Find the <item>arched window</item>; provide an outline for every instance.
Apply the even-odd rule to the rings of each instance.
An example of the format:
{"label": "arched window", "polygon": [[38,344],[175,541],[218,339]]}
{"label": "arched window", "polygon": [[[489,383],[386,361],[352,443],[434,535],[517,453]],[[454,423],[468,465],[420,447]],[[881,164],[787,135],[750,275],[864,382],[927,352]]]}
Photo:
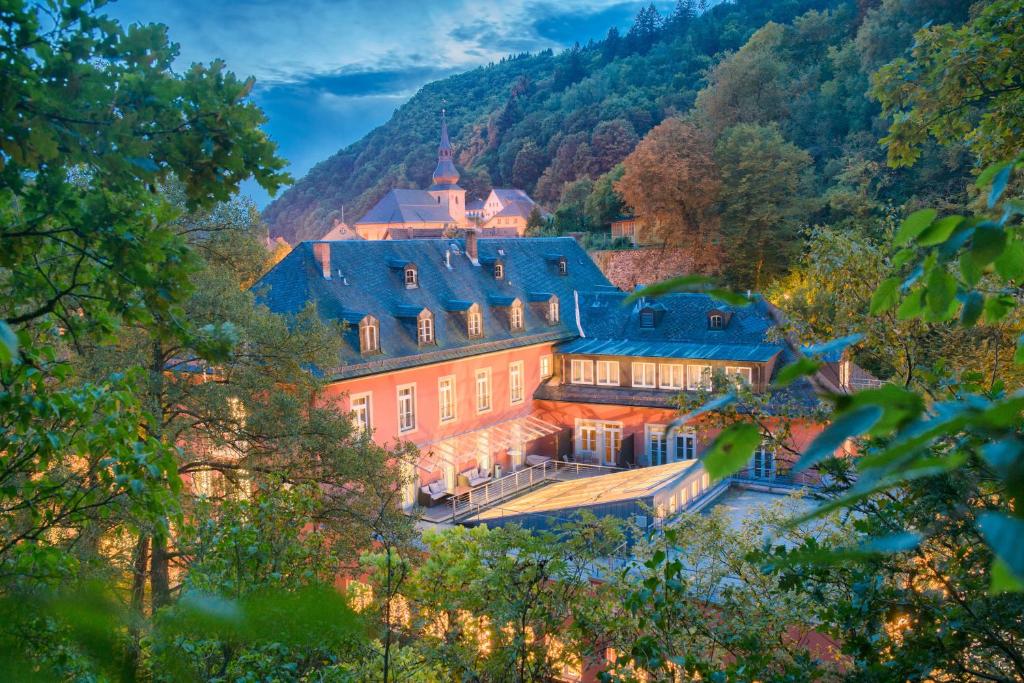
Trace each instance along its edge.
{"label": "arched window", "polygon": [[415,266],[411,265],[406,265],[404,272],[404,278],[405,286],[407,289],[418,288],[418,275]]}
{"label": "arched window", "polygon": [[502,262],[497,262],[494,266],[494,277],[499,280],[503,279],[504,273],[504,268]]}
{"label": "arched window", "polygon": [[550,300],[548,306],[548,321],[551,325],[559,322],[559,303],[557,297],[553,296]]}
{"label": "arched window", "polygon": [[522,330],[524,326],[523,315],[523,307],[521,301],[515,300],[509,310],[510,320],[510,329],[513,331],[518,331]]}
{"label": "arched window", "polygon": [[417,338],[419,344],[430,344],[434,342],[434,327],[432,314],[428,311],[425,311],[419,315],[417,323]]}
{"label": "arched window", "polygon": [[712,329],[722,329],[724,320],[721,314],[714,313],[710,315],[709,320],[709,327]]}
{"label": "arched window", "polygon": [[477,338],[482,336],[482,316],[476,304],[474,304],[467,313],[467,333],[470,338]]}
{"label": "arched window", "polygon": [[363,353],[370,353],[379,351],[379,324],[377,320],[371,316],[366,316],[360,323],[360,351]]}

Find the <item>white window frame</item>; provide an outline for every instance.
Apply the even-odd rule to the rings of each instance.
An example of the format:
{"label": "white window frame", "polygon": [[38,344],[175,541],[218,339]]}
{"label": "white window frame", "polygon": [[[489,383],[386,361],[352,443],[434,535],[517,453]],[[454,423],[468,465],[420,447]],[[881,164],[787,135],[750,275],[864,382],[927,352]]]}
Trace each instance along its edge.
{"label": "white window frame", "polygon": [[570,384],[589,385],[594,384],[594,370],[593,361],[588,359],[580,359],[574,358],[570,360]]}
{"label": "white window frame", "polygon": [[686,365],[673,363],[674,364],[663,363],[659,365],[659,387],[663,389],[681,390],[685,387]]}
{"label": "white window frame", "polygon": [[[598,455],[601,426],[599,422],[578,420],[577,423],[577,453],[588,455]],[[592,443],[586,443],[592,438]]]}
{"label": "white window frame", "polygon": [[724,328],[724,316],[716,313],[709,316],[709,329],[720,330]]}
{"label": "white window frame", "polygon": [[367,353],[379,351],[379,329],[378,324],[374,321],[368,321],[364,324],[360,324],[360,338],[362,347],[361,352]]}
{"label": "white window frame", "polygon": [[404,281],[406,289],[411,289],[418,288],[418,274],[417,269],[413,266],[406,266],[404,270]]}
{"label": "white window frame", "polygon": [[[490,412],[493,408],[492,374],[490,368],[478,369],[475,374],[474,395],[477,414]],[[486,404],[482,406],[482,399],[486,399]],[[483,387],[486,391],[480,391]]]}
{"label": "white window frame", "polygon": [[686,389],[692,391],[702,389],[709,390],[713,387],[711,374],[712,370],[710,365],[699,365],[691,364],[686,366]]}
{"label": "white window frame", "polygon": [[[372,392],[362,392],[350,395],[350,412],[354,414],[354,425],[361,431],[369,431],[373,429],[372,418]],[[361,407],[356,406],[358,403],[362,403]],[[362,413],[363,418],[359,417]]]}
{"label": "white window frame", "polygon": [[425,315],[417,319],[417,339],[419,344],[430,344],[434,342],[434,323],[432,315]]}
{"label": "white window frame", "polygon": [[740,366],[726,366],[725,371],[726,377],[733,381],[737,378],[747,386],[752,386],[752,368]]}
{"label": "white window frame", "polygon": [[596,384],[603,386],[620,386],[620,370],[618,361],[610,360],[598,360],[596,363]]}
{"label": "white window frame", "polygon": [[496,263],[494,266],[494,275],[495,279],[499,280],[503,279],[504,275],[504,267],[502,263]]}
{"label": "white window frame", "polygon": [[[655,363],[638,361],[633,361],[631,365],[632,386],[636,388],[656,388],[657,384],[657,367]],[[640,371],[638,378],[638,370]],[[648,377],[648,370],[650,376]]]}
{"label": "white window frame", "polygon": [[[448,375],[438,378],[438,392],[439,422],[443,424],[457,420],[457,400],[456,379],[455,375]],[[446,411],[446,407],[450,407],[450,412]]]}
{"label": "white window frame", "polygon": [[[398,423],[399,433],[403,434],[416,431],[417,427],[416,400],[416,383],[398,385],[396,388],[396,399],[398,418]],[[410,410],[409,413],[411,422],[407,424],[404,420],[403,399],[403,392],[408,391],[408,397]]]}
{"label": "white window frame", "polygon": [[482,325],[482,314],[478,311],[474,310],[470,310],[467,315],[467,333],[470,338],[478,338],[483,336]]}
{"label": "white window frame", "polygon": [[[644,443],[644,449],[651,466],[670,463],[670,456],[667,429],[664,425],[654,424],[645,424]],[[658,434],[660,437],[661,448],[664,455],[664,462],[659,462],[654,458],[653,439],[651,438]]]}
{"label": "white window frame", "polygon": [[511,404],[521,404],[525,399],[525,369],[523,361],[514,361],[509,364],[509,391]]}
{"label": "white window frame", "polygon": [[549,378],[553,375],[553,354],[545,354],[540,357],[539,368],[539,375],[541,380]]}
{"label": "white window frame", "polygon": [[557,298],[553,298],[549,301],[548,308],[548,323],[553,324],[558,323],[560,319],[559,303]]}
{"label": "white window frame", "polygon": [[[699,447],[696,431],[692,429],[677,430],[673,435],[672,444],[673,453],[672,456],[675,461],[679,461],[692,460],[697,458],[698,448]],[[679,447],[680,440],[684,440],[684,446],[681,453]],[[687,450],[691,450],[692,456],[687,457]]]}
{"label": "white window frame", "polygon": [[523,313],[523,307],[521,303],[515,302],[510,308],[510,329],[513,331],[518,331],[522,330],[524,326]]}

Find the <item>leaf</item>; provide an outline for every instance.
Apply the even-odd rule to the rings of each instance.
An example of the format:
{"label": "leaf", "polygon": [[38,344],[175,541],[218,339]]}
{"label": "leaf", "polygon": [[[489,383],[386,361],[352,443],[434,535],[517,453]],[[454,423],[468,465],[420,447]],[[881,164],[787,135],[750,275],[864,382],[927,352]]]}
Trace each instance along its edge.
{"label": "leaf", "polygon": [[990,324],[997,323],[1009,314],[1016,306],[1016,302],[1013,297],[1006,295],[991,296],[987,298],[984,305],[984,314],[985,322]]}
{"label": "leaf", "polygon": [[918,237],[917,242],[920,246],[934,246],[945,242],[964,221],[964,217],[959,215],[949,215],[933,223]]}
{"label": "leaf", "polygon": [[851,345],[855,344],[863,339],[864,335],[859,333],[849,335],[808,347],[804,350],[807,355],[831,357],[834,353],[843,351]]}
{"label": "leaf", "polygon": [[808,447],[793,468],[794,472],[802,471],[834,455],[835,451],[841,447],[848,438],[859,436],[867,432],[880,420],[884,413],[883,409],[876,405],[867,405],[842,415],[835,420],[824,430],[820,433]]}
{"label": "leaf", "polygon": [[995,553],[1006,565],[1007,569],[1016,580],[1020,581],[1024,580],[1024,545],[1021,541],[1024,537],[1024,520],[999,512],[981,512],[978,516],[978,525],[987,542]]}
{"label": "leaf", "polygon": [[894,242],[898,247],[907,244],[919,236],[924,230],[930,226],[937,216],[937,210],[932,208],[926,208],[914,212],[907,217],[901,224],[894,238]]}
{"label": "leaf", "polygon": [[155,173],[159,171],[158,165],[149,157],[127,157],[126,160],[133,165],[148,173]]}
{"label": "leaf", "polygon": [[892,277],[882,281],[876,289],[872,297],[870,304],[870,315],[877,315],[889,311],[897,305],[899,298],[900,278]]}
{"label": "leaf", "polygon": [[1019,281],[1024,275],[1024,242],[1018,240],[1009,243],[994,263],[996,271],[1001,277],[1007,280]]}
{"label": "leaf", "polygon": [[750,304],[752,300],[744,295],[720,288],[708,290],[707,294],[713,298],[733,306],[742,307]]}
{"label": "leaf", "polygon": [[993,593],[1018,592],[1024,591],[1024,580],[1018,579],[1013,573],[1009,566],[1001,559],[996,556],[991,567],[991,579],[989,591]]}
{"label": "leaf", "polygon": [[906,296],[896,311],[897,319],[902,320],[908,320],[916,317],[920,315],[923,309],[924,298],[925,290],[921,289],[913,292]]}
{"label": "leaf", "polygon": [[1024,365],[1024,334],[1022,334],[1018,340],[1016,349],[1014,355],[1013,359],[1015,364],[1020,364]]}
{"label": "leaf", "polygon": [[705,413],[718,410],[734,402],[738,398],[733,391],[706,402],[702,405],[692,411],[677,418],[671,422],[668,428],[670,431],[686,424],[695,418]]}
{"label": "leaf", "polygon": [[703,465],[712,479],[717,480],[734,473],[745,465],[753,455],[754,451],[762,440],[760,429],[751,423],[742,422],[732,424],[720,433],[703,459]]}
{"label": "leaf", "polygon": [[16,335],[10,327],[4,321],[0,321],[0,363],[6,363],[18,357],[18,340]]}
{"label": "leaf", "polygon": [[988,207],[993,208],[997,203],[1005,190],[1014,167],[1014,163],[1007,163],[995,174],[988,200]]}
{"label": "leaf", "polygon": [[978,189],[984,189],[992,180],[992,178],[1004,168],[1012,164],[1014,162],[1000,162],[989,165],[981,172],[976,180],[975,184]]}
{"label": "leaf", "polygon": [[802,377],[810,375],[816,372],[824,364],[820,361],[811,358],[803,357],[787,365],[780,370],[772,384],[774,388],[782,388]]}
{"label": "leaf", "polygon": [[926,300],[930,311],[937,316],[943,314],[948,311],[952,302],[956,295],[957,285],[956,281],[941,265],[937,265],[932,268],[928,278]]}
{"label": "leaf", "polygon": [[989,226],[980,226],[974,230],[970,255],[976,266],[983,268],[997,258],[1003,253],[1007,240],[1007,233],[1001,228]]}
{"label": "leaf", "polygon": [[974,326],[982,314],[984,303],[984,296],[976,291],[972,291],[967,296],[964,301],[960,317],[960,322],[963,327],[970,327]]}
{"label": "leaf", "polygon": [[657,297],[667,293],[680,292],[705,291],[713,281],[710,277],[698,275],[686,275],[662,281],[633,292],[627,297],[624,303],[628,304],[643,297]]}
{"label": "leaf", "polygon": [[861,549],[867,552],[874,553],[891,553],[904,552],[915,549],[920,543],[922,538],[920,533],[908,530],[880,537],[872,538],[862,544]]}

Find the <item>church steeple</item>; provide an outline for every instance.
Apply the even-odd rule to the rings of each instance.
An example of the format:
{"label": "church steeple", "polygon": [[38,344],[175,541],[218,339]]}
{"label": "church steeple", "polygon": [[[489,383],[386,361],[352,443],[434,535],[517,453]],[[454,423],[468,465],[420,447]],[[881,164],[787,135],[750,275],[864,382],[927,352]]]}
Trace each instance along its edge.
{"label": "church steeple", "polygon": [[432,189],[456,185],[459,179],[459,175],[452,161],[453,152],[448,133],[445,109],[441,111],[441,135],[438,150],[438,163],[433,174],[433,185]]}

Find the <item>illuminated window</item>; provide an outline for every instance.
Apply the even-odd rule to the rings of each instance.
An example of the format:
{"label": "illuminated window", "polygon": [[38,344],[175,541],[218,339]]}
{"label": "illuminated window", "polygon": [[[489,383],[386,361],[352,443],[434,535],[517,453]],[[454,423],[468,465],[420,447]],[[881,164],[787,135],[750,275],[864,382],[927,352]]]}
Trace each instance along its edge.
{"label": "illuminated window", "polygon": [[405,267],[404,274],[404,281],[407,289],[418,288],[418,275],[415,266],[409,265]]}
{"label": "illuminated window", "polygon": [[558,323],[560,318],[559,311],[559,303],[557,297],[552,297],[548,306],[548,323],[553,324]]}
{"label": "illuminated window", "polygon": [[416,407],[415,384],[399,386],[397,390],[398,413],[399,431],[404,433],[415,430],[416,426]]}
{"label": "illuminated window", "polygon": [[509,364],[509,376],[510,402],[514,404],[521,403],[524,399],[524,364],[522,360]]}
{"label": "illuminated window", "polygon": [[647,362],[632,362],[632,386],[640,388],[654,388],[656,385],[656,364]]}
{"label": "illuminated window", "polygon": [[670,389],[679,390],[683,389],[684,384],[685,366],[681,364],[660,364],[660,387],[663,389]]}
{"label": "illuminated window", "polygon": [[510,327],[512,331],[518,331],[523,329],[523,308],[522,303],[517,300],[513,302],[512,306],[510,308]]}
{"label": "illuminated window", "polygon": [[607,386],[618,386],[620,383],[620,374],[618,361],[597,361],[596,365],[597,375],[597,384]]}
{"label": "illuminated window", "polygon": [[492,406],[491,377],[491,370],[489,369],[478,370],[475,375],[476,385],[476,408],[478,413],[489,411]]}
{"label": "illuminated window", "polygon": [[572,384],[594,384],[594,374],[593,361],[582,359],[572,359],[570,364],[571,370],[571,375],[570,380]]}
{"label": "illuminated window", "polygon": [[540,378],[545,379],[551,377],[553,373],[553,359],[552,355],[545,355],[540,357]]}
{"label": "illuminated window", "polygon": [[706,365],[686,365],[687,386],[687,390],[697,390],[701,389],[708,390],[712,389],[712,380],[711,367]]}
{"label": "illuminated window", "polygon": [[752,386],[752,369],[749,367],[727,366],[725,369],[725,373],[728,378],[741,385],[748,386]]}
{"label": "illuminated window", "polygon": [[434,342],[434,328],[432,315],[427,311],[420,314],[417,324],[417,338],[419,344],[429,344]]}
{"label": "illuminated window", "polygon": [[367,431],[372,429],[371,402],[372,393],[354,394],[351,398],[350,406],[354,424],[359,431]]}
{"label": "illuminated window", "polygon": [[502,263],[499,262],[494,264],[494,277],[499,280],[503,279],[504,273],[504,268]]}
{"label": "illuminated window", "polygon": [[365,353],[375,352],[379,351],[379,324],[376,318],[367,315],[360,323],[360,352]]}
{"label": "illuminated window", "polygon": [[440,422],[448,422],[456,419],[456,381],[454,376],[447,376],[439,379],[439,400]]}
{"label": "illuminated window", "polygon": [[469,310],[467,316],[467,320],[468,336],[471,338],[478,338],[482,336],[482,316],[476,304],[474,304]]}

